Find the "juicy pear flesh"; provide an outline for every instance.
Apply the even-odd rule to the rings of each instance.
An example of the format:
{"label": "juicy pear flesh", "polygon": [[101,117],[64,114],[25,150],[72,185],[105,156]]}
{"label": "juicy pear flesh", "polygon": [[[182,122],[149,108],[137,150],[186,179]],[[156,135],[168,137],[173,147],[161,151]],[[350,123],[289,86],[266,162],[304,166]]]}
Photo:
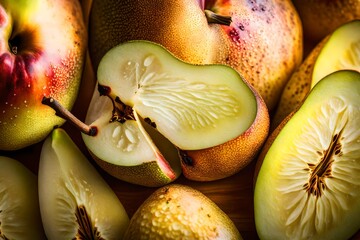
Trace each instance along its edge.
{"label": "juicy pear flesh", "polygon": [[97,73],[99,84],[111,88],[110,93],[113,98],[118,97],[121,102],[129,106],[143,118],[148,118],[156,124],[156,129],[178,147],[186,150],[206,148],[221,144],[238,136],[249,127],[255,118],[256,112],[256,100],[254,94],[234,69],[222,65],[202,66],[188,64],[179,60],[164,48],[157,44],[143,41],[134,41],[119,45],[108,52],[101,60]]}
{"label": "juicy pear flesh", "polygon": [[236,227],[229,217],[213,202],[202,193],[188,186],[177,184],[170,184],[155,191],[138,209],[131,219],[129,227],[125,234],[124,239],[192,239],[242,239]]}
{"label": "juicy pear flesh", "polygon": [[331,35],[329,39],[320,52],[318,57],[315,63],[312,78],[311,87],[315,86],[318,81],[319,81],[327,75],[338,70],[347,69],[360,71],[360,20],[356,20],[346,23],[335,30]]}
{"label": "juicy pear flesh", "polygon": [[[94,137],[83,135],[84,142],[89,149],[97,158],[115,165],[130,166],[156,161],[161,165],[168,164],[158,159],[168,156],[178,159],[177,148],[189,150],[206,148],[218,145],[235,138],[247,129],[255,119],[257,108],[256,98],[251,90],[236,71],[229,67],[218,65],[198,66],[185,63],[179,60],[158,44],[145,41],[133,41],[118,45],[105,55],[100,63],[97,74],[99,85],[104,88],[108,88],[110,98],[104,97],[95,92],[87,114],[86,123],[97,127],[99,133]],[[113,109],[122,110],[125,104],[128,108],[127,117],[124,121],[110,121],[113,117]],[[152,134],[149,125],[160,133],[157,137]],[[174,145],[177,147],[160,147],[161,142],[164,146]],[[162,140],[157,140],[163,134]]]}
{"label": "juicy pear flesh", "polygon": [[45,237],[40,215],[38,196],[37,177],[32,172],[19,162],[17,160],[3,156],[0,156],[0,239],[30,239],[45,239]]}
{"label": "juicy pear flesh", "polygon": [[[122,124],[108,124],[109,118],[98,118],[104,121],[103,125],[97,125],[99,130],[103,129],[102,134],[105,138],[111,135],[113,141],[117,141],[116,145],[109,144],[105,141],[100,141],[95,137],[90,137],[83,134],[83,139],[87,146],[96,146],[93,148],[89,148],[91,154],[98,165],[111,175],[119,179],[136,184],[151,187],[157,187],[162,186],[173,181],[179,177],[181,173],[180,157],[176,148],[163,136],[137,116],[137,121],[128,121],[123,125],[128,126],[135,126],[130,129],[135,129],[137,125],[139,131],[144,134],[139,136],[141,139],[141,144],[136,151],[132,151],[132,143],[128,141],[122,144],[129,144],[129,150],[123,154],[118,154],[120,142],[124,139],[120,134],[120,129],[124,129]],[[110,110],[112,106],[111,101],[107,98],[99,97],[98,93],[95,93],[91,102],[87,117],[87,121],[91,122],[93,117],[104,109]],[[125,136],[129,134],[129,130],[125,130]],[[97,142],[99,142],[104,145],[99,146]],[[148,133],[152,136],[152,141]],[[107,126],[102,129],[101,126]],[[115,126],[115,130],[111,128]],[[108,133],[103,132],[108,130]]]}
{"label": "juicy pear flesh", "polygon": [[41,153],[39,167],[39,194],[41,215],[46,233],[48,239],[72,239],[76,238],[83,239],[120,239],[128,225],[129,219],[125,210],[116,195],[82,153],[63,129],[58,128],[53,130],[44,143]]}
{"label": "juicy pear flesh", "polygon": [[255,219],[257,232],[261,239],[347,239],[357,232],[360,227],[360,131],[359,127],[360,117],[360,72],[342,70],[329,75],[318,83],[312,90],[301,107],[283,127],[265,154],[256,182],[254,199]]}

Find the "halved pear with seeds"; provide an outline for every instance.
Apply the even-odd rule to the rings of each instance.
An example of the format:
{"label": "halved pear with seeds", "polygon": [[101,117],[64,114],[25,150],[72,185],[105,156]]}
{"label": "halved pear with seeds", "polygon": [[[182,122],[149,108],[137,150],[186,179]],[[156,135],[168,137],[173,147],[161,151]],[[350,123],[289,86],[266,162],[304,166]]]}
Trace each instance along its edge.
{"label": "halved pear with seeds", "polygon": [[360,229],[360,100],[360,73],[352,70],[341,70],[327,76],[318,82],[311,91],[300,108],[281,124],[270,137],[259,157],[259,171],[256,179],[254,201],[256,230],[261,239],[348,239]]}
{"label": "halved pear with seeds", "polygon": [[[268,114],[267,109],[258,106],[259,101],[265,106],[260,96],[254,92],[236,70],[224,65],[195,65],[186,63],[176,58],[162,46],[148,41],[132,41],[118,45],[111,50],[102,58],[97,72],[98,84],[98,92],[95,92],[87,114],[86,123],[96,129],[95,137],[83,134],[84,142],[99,165],[112,175],[126,181],[147,186],[160,186],[173,181],[181,174],[181,159],[191,159],[185,156],[188,150],[208,149],[236,139],[250,127],[258,116],[258,110],[262,109],[262,129],[264,134],[260,134],[251,151],[255,152],[264,141],[266,137],[268,128]],[[223,178],[240,170],[236,162],[248,162],[253,159],[247,158],[242,161],[241,156],[248,156],[232,146],[223,149],[224,166],[228,170],[217,178]],[[234,161],[226,161],[226,155],[237,156]],[[213,156],[208,156],[209,165],[215,168],[223,168],[210,163]],[[208,179],[214,179],[211,170],[206,172]],[[250,134],[257,134],[253,130]],[[193,158],[191,162],[197,161]]]}
{"label": "halved pear with seeds", "polygon": [[56,239],[105,239],[121,239],[128,225],[129,221],[128,215],[116,195],[105,181],[79,149],[63,129],[57,128],[48,136],[43,145],[40,157],[39,170],[39,198],[41,215],[46,235],[49,240]]}
{"label": "halved pear with seeds", "polygon": [[0,156],[0,238],[5,240],[14,239],[30,240],[37,239],[41,240],[46,239],[40,215],[38,193],[37,176],[18,161],[12,158]]}

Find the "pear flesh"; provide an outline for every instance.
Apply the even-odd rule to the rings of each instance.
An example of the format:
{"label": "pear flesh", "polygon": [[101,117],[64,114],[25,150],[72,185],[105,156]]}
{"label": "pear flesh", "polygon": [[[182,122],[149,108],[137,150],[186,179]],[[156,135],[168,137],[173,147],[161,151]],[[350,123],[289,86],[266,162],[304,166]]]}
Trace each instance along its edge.
{"label": "pear flesh", "polygon": [[224,143],[237,137],[250,127],[255,118],[257,110],[256,99],[251,89],[239,74],[232,68],[222,65],[213,65],[199,66],[186,63],[176,58],[162,46],[148,41],[131,41],[119,45],[110,50],[101,60],[97,74],[98,82],[102,94],[108,97],[107,99],[95,92],[87,114],[86,122],[98,129],[97,136],[93,137],[83,134],[84,143],[96,157],[111,163],[125,166],[130,165],[136,165],[151,161],[159,157],[160,151],[146,129],[150,126],[164,136],[164,140],[175,146],[167,155],[177,156],[177,149],[189,150],[209,148]]}
{"label": "pear flesh", "polygon": [[45,141],[41,153],[39,167],[39,194],[41,215],[47,237],[50,239],[121,239],[128,225],[129,219],[127,214],[123,206],[115,194],[88,160],[82,153],[63,129],[57,128],[48,137]]}
{"label": "pear flesh", "polygon": [[38,239],[40,240],[45,239],[45,236],[40,215],[37,180],[37,176],[15,159],[3,156],[0,156],[0,239],[18,239],[29,240]]}
{"label": "pear flesh", "polygon": [[312,77],[311,87],[315,86],[317,82],[323,78],[327,75],[333,72],[344,69],[349,69],[353,70],[360,71],[360,20],[354,20],[340,26],[330,35],[329,39],[323,47],[320,52],[318,57],[315,62]]}
{"label": "pear flesh", "polygon": [[360,229],[360,131],[359,127],[360,119],[360,72],[348,70],[341,70],[328,75],[316,84],[297,112],[277,129],[278,135],[270,138],[274,140],[263,151],[259,160],[262,164],[256,182],[254,200],[256,229],[261,239],[348,239]]}

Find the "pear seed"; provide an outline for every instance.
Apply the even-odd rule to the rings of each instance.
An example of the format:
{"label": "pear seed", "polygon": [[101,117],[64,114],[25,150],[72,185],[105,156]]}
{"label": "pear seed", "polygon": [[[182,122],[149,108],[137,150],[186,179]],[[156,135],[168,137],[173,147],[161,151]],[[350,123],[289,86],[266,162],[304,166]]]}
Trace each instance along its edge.
{"label": "pear seed", "polygon": [[118,137],[120,134],[121,129],[120,126],[117,126],[114,130],[112,136],[114,138]]}
{"label": "pear seed", "polygon": [[124,143],[124,139],[122,137],[118,142],[117,147],[119,148],[123,147]]}
{"label": "pear seed", "polygon": [[150,66],[153,62],[155,57],[151,55],[147,57],[144,61],[144,66],[146,67]]}
{"label": "pear seed", "polygon": [[126,151],[130,152],[133,151],[134,147],[134,144],[131,144],[127,146]]}
{"label": "pear seed", "polygon": [[136,141],[135,137],[131,131],[127,129],[125,129],[125,134],[128,140],[132,143],[136,143]]}

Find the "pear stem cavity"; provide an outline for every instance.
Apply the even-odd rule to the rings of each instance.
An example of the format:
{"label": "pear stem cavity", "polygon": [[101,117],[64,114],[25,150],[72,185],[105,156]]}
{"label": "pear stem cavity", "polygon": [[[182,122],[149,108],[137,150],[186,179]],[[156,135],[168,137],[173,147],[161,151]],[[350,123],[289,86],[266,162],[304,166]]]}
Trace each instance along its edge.
{"label": "pear stem cavity", "polygon": [[57,116],[58,116],[68,121],[78,128],[81,132],[90,136],[95,136],[97,133],[97,129],[95,126],[91,126],[87,125],[81,121],[68,110],[64,107],[55,99],[51,97],[48,97],[44,96],[41,103],[50,107],[55,110]]}
{"label": "pear stem cavity", "polygon": [[218,24],[229,26],[231,24],[232,20],[231,16],[226,16],[220,15],[210,10],[206,9],[205,8],[204,12],[207,19],[207,21],[210,25],[211,23]]}

